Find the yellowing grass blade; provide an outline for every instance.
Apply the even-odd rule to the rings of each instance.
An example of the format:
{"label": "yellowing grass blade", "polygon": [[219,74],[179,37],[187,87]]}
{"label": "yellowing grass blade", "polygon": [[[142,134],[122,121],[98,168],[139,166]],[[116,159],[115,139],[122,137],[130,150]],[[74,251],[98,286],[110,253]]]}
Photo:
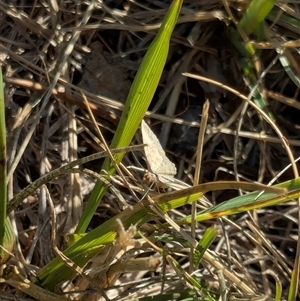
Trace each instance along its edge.
{"label": "yellowing grass blade", "polygon": [[[272,192],[265,192],[262,194],[258,192],[254,192],[241,196],[232,199],[221,203],[215,206],[198,213],[195,220],[199,222],[203,221],[218,218],[251,210],[256,209],[262,208],[275,205],[286,202],[299,197],[300,195],[300,178],[296,178],[298,179],[291,180],[272,187],[273,188],[286,188],[287,191],[279,194],[275,194]],[[191,217],[187,216],[178,223],[179,225],[187,223],[187,224],[191,223]]]}
{"label": "yellowing grass blade", "polygon": [[[171,5],[169,10],[162,23],[160,30],[147,51],[143,59],[140,67],[136,75],[125,104],[124,110],[119,123],[110,147],[112,148],[125,146],[129,145],[149,106],[157,87],[168,55],[170,39],[178,17],[182,4],[183,0],[174,0]],[[83,233],[85,232],[96,209],[103,196],[106,189],[105,184],[101,182],[97,182],[77,227],[76,233]],[[110,175],[114,174],[116,168],[109,158],[105,159],[102,169]],[[119,163],[122,160],[124,153],[114,155],[115,163]]]}
{"label": "yellowing grass blade", "polygon": [[[141,225],[153,218],[151,207],[152,203],[145,198],[143,201],[134,205],[133,208],[129,208],[107,221],[78,240],[64,251],[64,255],[69,258],[79,266],[83,267],[92,257],[97,255],[107,245],[113,243],[117,236],[118,228],[118,224],[116,220],[120,220],[125,229],[133,225]],[[222,182],[201,184],[193,187],[159,195],[153,198],[153,202],[164,212],[192,203],[199,199],[207,191],[222,189],[243,189],[250,188],[260,190],[268,190],[263,196],[272,194],[272,196],[282,192],[287,197],[286,191],[300,189],[300,181],[294,182],[292,186],[285,183],[281,186],[275,187],[266,187],[265,185],[240,182],[234,182],[224,181]],[[43,287],[52,290],[56,284],[70,278],[75,273],[63,264],[61,258],[57,257],[41,270],[38,276],[39,284]],[[252,195],[252,201],[256,197]]]}

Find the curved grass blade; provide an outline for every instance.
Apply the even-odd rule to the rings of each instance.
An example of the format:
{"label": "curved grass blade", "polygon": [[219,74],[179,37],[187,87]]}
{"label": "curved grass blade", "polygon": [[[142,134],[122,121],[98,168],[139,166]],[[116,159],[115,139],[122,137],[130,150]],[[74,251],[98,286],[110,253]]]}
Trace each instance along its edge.
{"label": "curved grass blade", "polygon": [[[279,49],[277,48],[276,50],[279,55],[279,59],[283,68],[290,78],[299,89],[300,87],[300,77],[299,70],[297,73],[297,69],[299,69],[297,61],[293,58],[292,52],[291,52],[288,50]],[[300,31],[300,26],[299,29]]]}
{"label": "curved grass blade", "polygon": [[[69,174],[72,170],[72,168],[103,157],[108,156],[108,152],[102,151],[103,152],[96,153],[79,159],[71,162],[56,169],[46,174],[27,186],[13,198],[8,203],[7,213],[9,213],[18,207],[19,204],[27,197],[44,184],[48,183],[58,177],[65,174]],[[115,153],[129,151],[133,151],[141,149],[141,146],[133,146],[122,148],[109,150],[114,154]]]}
{"label": "curved grass blade", "polygon": [[277,8],[279,7],[274,7],[274,9],[268,14],[267,19],[273,22],[276,21],[278,25],[279,25],[288,30],[291,31],[297,35],[299,34],[300,24],[300,19],[287,14],[284,10]]}
{"label": "curved grass blade", "polygon": [[[134,205],[132,209],[127,209],[111,219],[85,235],[64,251],[64,255],[71,259],[78,266],[83,267],[92,257],[97,255],[102,250],[104,246],[113,242],[117,238],[118,224],[116,220],[119,219],[126,229],[132,225],[140,226],[154,217],[151,209],[152,203],[146,199],[141,202]],[[172,192],[159,195],[153,198],[153,202],[164,212],[192,203],[199,199],[206,192],[211,190],[226,189],[245,189],[251,187],[256,190],[262,190],[266,189],[272,192],[273,194],[287,191],[281,188],[267,187],[263,185],[240,182],[232,182],[224,181],[215,186],[214,183],[208,183]],[[61,259],[57,257],[41,270],[38,276],[40,285],[51,290],[60,282],[70,278],[74,273],[74,271],[65,266]],[[298,187],[300,190],[300,182]]]}
{"label": "curved grass blade", "polygon": [[[274,187],[283,187],[287,188],[288,192],[280,195],[268,192],[262,193],[254,192],[241,196],[232,199],[221,203],[217,205],[207,209],[197,214],[196,219],[199,222],[212,219],[221,217],[240,213],[245,212],[250,210],[262,208],[275,205],[292,200],[300,196],[300,178],[292,180],[273,186]],[[179,226],[186,223],[191,223],[191,218],[192,217],[188,216],[178,222]]]}
{"label": "curved grass blade", "polygon": [[[213,301],[215,300],[205,288],[201,286],[201,283],[192,275],[191,275],[185,271],[177,261],[165,250],[164,249],[157,246],[145,237],[141,235],[154,249],[166,258],[166,259],[176,272],[178,276],[179,277],[185,280],[189,285],[193,287],[194,290],[198,291],[199,295],[203,296],[204,294],[210,299],[207,299]],[[202,247],[205,247],[204,243]],[[203,294],[204,290],[206,292]]]}
{"label": "curved grass blade", "polygon": [[[183,0],[174,0],[171,5],[164,19],[157,35],[149,47],[143,59],[140,67],[136,75],[128,95],[122,115],[110,147],[115,148],[124,147],[129,145],[137,129],[149,106],[157,87],[168,55],[170,39],[178,17],[182,4]],[[105,184],[97,182],[77,227],[76,233],[84,233],[88,226],[92,217],[106,190]],[[122,161],[124,154],[122,153],[114,156],[115,162],[111,162],[110,158],[106,158],[102,167],[109,175],[113,175],[115,171],[115,165]]]}
{"label": "curved grass blade", "polygon": [[[117,237],[118,226],[117,219],[119,219],[126,230],[130,225],[140,225],[150,220],[153,216],[150,209],[151,205],[149,201],[145,200],[139,203],[138,203],[131,209],[127,209],[95,229],[88,233],[64,251],[64,255],[68,257],[79,266],[82,267],[93,257],[99,253],[105,245],[112,243]],[[57,257],[41,270],[38,276],[40,285],[51,290],[55,287],[55,285],[67,279],[73,275],[74,271],[65,266],[60,258]],[[163,208],[168,208],[167,210],[195,201],[203,194],[199,192],[186,196],[181,195],[174,199],[168,200],[169,199],[155,198],[154,201],[159,205],[164,202]]]}

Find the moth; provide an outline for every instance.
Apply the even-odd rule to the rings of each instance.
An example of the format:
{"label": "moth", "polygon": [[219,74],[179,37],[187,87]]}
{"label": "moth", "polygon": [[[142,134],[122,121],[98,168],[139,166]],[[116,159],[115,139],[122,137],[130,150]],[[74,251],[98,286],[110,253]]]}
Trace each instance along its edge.
{"label": "moth", "polygon": [[156,182],[163,186],[167,186],[171,183],[175,181],[174,177],[177,172],[175,164],[168,159],[157,137],[156,136],[144,120],[142,120],[141,126],[141,130],[142,134],[143,144],[147,144],[144,148],[147,164],[147,166],[149,173],[145,173],[144,178],[145,182]]}

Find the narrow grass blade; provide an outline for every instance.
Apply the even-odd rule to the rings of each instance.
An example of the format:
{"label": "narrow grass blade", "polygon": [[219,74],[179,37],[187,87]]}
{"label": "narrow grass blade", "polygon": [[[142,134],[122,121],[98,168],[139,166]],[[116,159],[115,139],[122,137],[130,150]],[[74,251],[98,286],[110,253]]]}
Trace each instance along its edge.
{"label": "narrow grass blade", "polygon": [[247,35],[251,34],[267,16],[276,3],[278,1],[276,0],[263,0],[265,1],[257,0],[252,0],[248,8],[244,14],[239,24],[240,26],[244,31]]}
{"label": "narrow grass blade", "polygon": [[0,68],[0,248],[0,265],[6,262],[6,261],[10,256],[9,252],[12,252],[14,246],[15,238],[11,223],[8,216],[6,215],[7,199],[7,184],[6,153],[6,135],[5,112],[4,89],[3,83],[2,72]]}
{"label": "narrow grass blade", "polygon": [[[243,71],[243,73],[251,94],[253,95],[253,99],[257,106],[258,106],[274,121],[275,119],[268,107],[268,103],[264,95],[260,90],[260,86],[257,83],[257,73],[254,65],[255,55],[259,55],[261,51],[256,51],[252,47],[247,46],[246,41],[242,41],[237,30],[232,28],[231,31],[231,39],[232,41],[239,51],[242,57],[238,61],[240,67]],[[248,37],[251,33],[255,33],[259,41],[264,37],[265,33],[264,34],[265,28],[263,22],[270,12],[276,3],[276,0],[268,0],[264,1],[258,0],[253,0],[248,7],[239,23],[239,26]]]}
{"label": "narrow grass blade", "polygon": [[[292,53],[288,50],[283,51],[282,49],[276,49],[279,54],[279,59],[283,68],[284,68],[286,73],[287,73],[290,78],[299,89],[300,87],[300,77],[299,70],[297,74],[297,69],[299,69],[298,64],[294,58],[293,57]],[[300,32],[300,28],[299,26],[299,30]]]}
{"label": "narrow grass blade", "polygon": [[[228,200],[208,209],[201,212],[197,214],[196,219],[199,222],[211,219],[218,218],[251,210],[275,205],[286,202],[299,197],[300,195],[300,178],[288,181],[274,186],[275,187],[286,187],[288,190],[288,192],[280,195],[276,195],[272,193],[267,192],[262,194],[257,192],[254,192]],[[191,217],[187,216],[178,223],[179,224],[191,223]]]}
{"label": "narrow grass blade", "polygon": [[[82,267],[87,263],[89,259],[96,255],[102,250],[104,246],[113,242],[117,238],[118,224],[116,220],[119,219],[126,229],[132,225],[140,226],[153,218],[151,207],[152,203],[146,199],[141,202],[134,205],[132,209],[127,209],[111,219],[85,235],[64,251],[64,255],[74,261],[78,266]],[[218,183],[220,185],[214,185],[214,183],[208,183],[173,192],[162,194],[153,198],[153,202],[164,212],[192,203],[202,197],[203,193],[211,190],[239,188],[245,189],[250,187],[261,190],[267,189],[274,195],[279,192],[286,191],[279,186],[278,188],[266,187],[264,185],[238,182],[231,182],[226,181]],[[38,276],[39,282],[41,286],[52,290],[56,284],[67,279],[73,275],[74,271],[65,266],[61,259],[57,257],[41,270]],[[289,188],[300,189],[300,182]],[[288,184],[282,187],[287,188]]]}
{"label": "narrow grass blade", "polygon": [[229,28],[229,35],[230,39],[240,53],[241,57],[237,61],[239,66],[243,71],[244,79],[246,83],[249,88],[249,92],[255,104],[267,114],[272,121],[276,120],[275,119],[272,113],[269,109],[268,103],[265,97],[260,88],[260,85],[257,85],[258,81],[254,62],[255,56],[259,53],[249,44],[247,44],[243,41],[241,39],[237,30],[233,28]]}
{"label": "narrow grass blade", "polygon": [[212,227],[207,229],[202,237],[194,251],[193,258],[193,266],[194,270],[198,268],[200,262],[204,254],[209,247],[210,245],[213,241],[216,235],[216,230]]}
{"label": "narrow grass blade", "polygon": [[[17,195],[10,200],[7,207],[7,213],[9,213],[18,207],[19,204],[27,197],[32,194],[32,193],[43,185],[50,182],[56,178],[65,174],[68,174],[72,172],[72,168],[76,167],[91,161],[108,156],[108,152],[104,151],[97,153],[78,159],[60,167],[50,172],[39,178],[20,191]],[[118,152],[133,151],[141,149],[141,146],[132,146],[124,148],[112,149],[110,150],[113,154]]]}
{"label": "narrow grass blade", "polygon": [[298,283],[299,285],[299,278],[298,280],[299,275],[299,271],[297,270],[296,269],[297,265],[295,263],[294,266],[292,273],[292,276],[290,281],[290,285],[288,297],[287,301],[293,301],[297,300],[297,296],[299,293],[299,288]]}
{"label": "narrow grass blade", "polygon": [[276,21],[277,24],[293,32],[298,35],[299,34],[300,26],[300,22],[299,18],[293,17],[291,15],[285,14],[287,13],[283,10],[278,8],[279,7],[274,7],[274,9],[268,14],[267,19],[273,22]]}
{"label": "narrow grass blade", "polygon": [[[6,137],[5,114],[4,90],[1,68],[0,70],[0,245],[3,246],[4,234],[5,230],[6,212],[7,195],[6,176]],[[4,251],[0,250],[0,256],[1,258]]]}
{"label": "narrow grass blade", "polygon": [[[141,225],[153,218],[152,211],[147,209],[152,206],[148,200],[143,200],[143,201],[134,205],[132,209],[127,209],[111,219],[85,235],[64,251],[64,255],[68,257],[78,265],[78,266],[83,267],[92,257],[97,255],[102,250],[103,246],[113,243],[117,236],[118,226],[117,220],[118,218],[126,229],[132,225]],[[57,257],[41,270],[38,276],[39,284],[43,287],[52,290],[59,283],[67,279],[73,275],[74,271],[65,266],[60,258]],[[191,203],[198,199],[204,194],[196,190],[193,194],[189,191],[183,191],[182,193],[175,196],[160,195],[152,200],[163,210],[166,211],[177,208],[186,204]]]}
{"label": "narrow grass blade", "polygon": [[[183,0],[174,0],[167,14],[164,19],[160,29],[157,35],[149,47],[143,59],[140,67],[136,75],[125,104],[124,110],[114,137],[110,147],[115,148],[123,147],[129,145],[137,129],[149,106],[157,87],[168,55],[170,39],[178,17]],[[76,233],[84,233],[86,230],[94,213],[106,190],[105,184],[101,182],[97,182],[77,227]],[[121,161],[125,154],[121,153],[114,156],[115,162],[112,162],[108,157],[104,162],[102,169],[107,171],[108,175],[113,175],[115,171],[115,165]]]}

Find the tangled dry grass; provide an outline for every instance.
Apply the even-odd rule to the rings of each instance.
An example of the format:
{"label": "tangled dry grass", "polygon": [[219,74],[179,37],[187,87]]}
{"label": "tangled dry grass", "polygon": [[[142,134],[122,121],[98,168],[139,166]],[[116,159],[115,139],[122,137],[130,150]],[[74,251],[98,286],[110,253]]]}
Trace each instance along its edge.
{"label": "tangled dry grass", "polygon": [[[7,125],[9,194],[10,198],[34,180],[66,163],[101,150],[97,132],[88,110],[92,111],[103,135],[109,144],[119,119],[131,83],[149,43],[156,33],[169,5],[169,1],[44,1],[2,1],[0,7],[0,61],[4,76]],[[178,168],[177,178],[191,186],[195,167],[195,154],[198,138],[198,126],[203,105],[207,98],[211,102],[203,150],[201,181],[233,180],[237,178],[266,184],[283,170],[290,162],[285,150],[271,128],[252,107],[246,107],[241,98],[213,84],[182,76],[184,72],[200,75],[235,89],[247,97],[250,91],[239,64],[240,55],[230,40],[228,31],[229,9],[236,19],[240,19],[248,1],[202,1],[186,0],[173,36],[169,56],[160,84],[148,113],[163,145]],[[256,294],[271,297],[278,282],[282,284],[283,296],[287,296],[291,271],[295,258],[299,224],[296,201],[282,205],[232,217],[220,223],[222,230],[211,247],[213,254],[239,279],[243,279]],[[295,158],[299,157],[299,82],[293,81],[283,66],[276,50],[281,42],[285,56],[289,59],[291,72],[300,78],[299,28],[270,15],[266,22],[270,43],[253,43],[254,47],[262,51],[257,63],[257,71],[263,74],[260,84],[269,102],[267,108],[287,141]],[[18,236],[15,259],[28,267],[44,267],[55,255],[51,243],[51,215],[45,190],[41,189],[37,194],[27,198],[12,216]],[[59,250],[64,248],[63,234],[72,232],[81,214],[83,203],[93,186],[94,181],[73,173],[47,184],[52,199],[57,220],[56,231]],[[155,271],[126,273],[115,283],[113,300],[125,300],[160,294],[161,281],[165,281],[164,292],[179,291],[183,284],[168,265]],[[120,204],[108,193],[89,227],[95,227],[121,211],[124,204]],[[300,3],[296,1],[278,2],[277,10],[300,20]],[[216,269],[205,263],[200,267],[201,277],[213,287],[218,285]],[[168,249],[187,270],[188,250],[171,245]],[[215,204],[237,196],[237,192],[228,190],[206,196]],[[7,286],[0,296],[1,300],[23,300],[27,296]],[[141,153],[125,156],[124,165],[145,166]],[[130,192],[115,179],[114,184],[129,206],[134,202]],[[231,298],[241,296],[236,279],[226,279]],[[289,169],[275,180],[279,183],[294,177],[293,172]],[[84,166],[98,173],[102,161]],[[210,223],[198,225],[197,236],[201,236]],[[178,214],[189,214],[189,208],[183,208]],[[140,142],[139,134],[133,144]],[[185,245],[179,238],[179,246]],[[134,176],[140,180],[138,171]]]}

